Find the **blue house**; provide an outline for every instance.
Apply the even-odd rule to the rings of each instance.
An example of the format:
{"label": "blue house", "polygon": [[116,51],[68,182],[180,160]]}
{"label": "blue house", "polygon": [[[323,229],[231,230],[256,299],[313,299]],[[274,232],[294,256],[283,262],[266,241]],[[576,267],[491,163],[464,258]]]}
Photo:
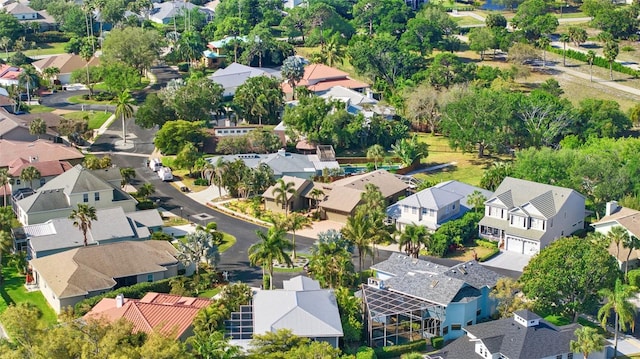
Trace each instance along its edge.
{"label": "blue house", "polygon": [[490,298],[490,293],[500,276],[496,273],[482,266],[474,260],[449,267],[395,253],[387,260],[372,266],[376,276],[369,278],[367,285],[363,286],[362,297],[364,303],[368,340],[370,346],[379,346],[396,345],[415,340],[438,336],[442,336],[445,340],[453,340],[465,334],[462,328],[485,320],[496,312],[496,301]]}

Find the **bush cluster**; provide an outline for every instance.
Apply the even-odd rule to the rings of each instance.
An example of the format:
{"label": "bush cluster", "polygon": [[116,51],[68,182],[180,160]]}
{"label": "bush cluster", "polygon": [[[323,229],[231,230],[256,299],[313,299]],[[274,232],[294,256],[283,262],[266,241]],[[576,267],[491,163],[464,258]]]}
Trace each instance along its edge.
{"label": "bush cluster", "polygon": [[357,352],[356,353],[356,359],[377,359],[376,353],[375,352],[373,348],[363,346],[363,347],[358,348]]}
{"label": "bush cluster", "polygon": [[91,308],[104,298],[114,298],[119,294],[123,294],[125,298],[136,299],[140,299],[149,292],[168,293],[171,291],[171,286],[169,282],[170,279],[165,279],[154,282],[146,282],[138,283],[134,285],[126,287],[122,287],[112,291],[96,296],[85,299],[75,305],[74,310],[74,314],[79,317],[84,315],[91,310]]}
{"label": "bush cluster", "polygon": [[58,31],[49,31],[43,32],[31,33],[27,34],[27,41],[34,41],[37,43],[65,43],[70,40],[70,36],[66,33]]}
{"label": "bush cluster", "polygon": [[431,340],[431,344],[433,348],[437,350],[442,348],[444,344],[444,338],[440,336],[436,336],[438,337],[432,337]]}
{"label": "bush cluster", "polygon": [[465,243],[471,243],[471,241],[477,237],[477,230],[479,221],[483,217],[483,213],[472,211],[466,213],[463,217],[445,223],[440,227],[436,231],[433,235],[431,242],[428,249],[430,254],[441,257],[444,256],[452,245],[461,245]]}
{"label": "bush cluster", "polygon": [[413,352],[426,350],[427,346],[427,341],[423,340],[416,341],[401,345],[388,346],[374,349],[377,359],[397,358],[403,354]]}

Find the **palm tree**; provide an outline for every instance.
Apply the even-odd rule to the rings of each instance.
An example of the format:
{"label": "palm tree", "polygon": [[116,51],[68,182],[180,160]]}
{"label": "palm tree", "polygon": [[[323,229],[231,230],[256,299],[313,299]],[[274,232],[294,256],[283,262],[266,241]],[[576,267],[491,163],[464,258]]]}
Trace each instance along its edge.
{"label": "palm tree", "polygon": [[78,208],[73,210],[69,218],[73,220],[73,225],[79,229],[83,234],[84,246],[88,246],[87,235],[87,231],[91,229],[92,221],[97,221],[96,208],[92,206],[85,204],[78,204],[77,206]]}
{"label": "palm tree", "polygon": [[595,51],[591,50],[589,50],[586,55],[587,61],[589,63],[590,69],[590,82],[593,82],[592,69],[594,61],[596,57],[596,55]]}
{"label": "palm tree", "polygon": [[5,188],[9,183],[10,178],[8,173],[8,169],[7,168],[4,168],[0,169],[0,188],[2,188],[5,192],[3,196],[4,198],[4,205],[6,208],[7,204],[7,197],[8,193],[7,192],[8,188]]}
{"label": "palm tree", "polygon": [[122,120],[123,133],[122,137],[125,144],[126,142],[126,130],[125,119],[134,116],[134,110],[133,106],[135,103],[135,101],[128,90],[126,90],[119,94],[114,101],[115,106],[116,104],[115,115],[116,117],[120,116]]}
{"label": "palm tree", "polygon": [[629,235],[623,239],[623,246],[628,250],[625,265],[625,278],[627,278],[628,273],[628,269],[630,257],[633,251],[639,249],[640,249],[640,240],[636,237],[633,235]]}
{"label": "palm tree", "polygon": [[4,37],[0,38],[0,48],[2,48],[5,52],[5,59],[9,58],[8,57],[8,50],[11,44],[11,38],[10,38],[6,36],[2,36]]}
{"label": "palm tree", "polygon": [[376,170],[378,169],[378,162],[380,162],[384,159],[385,153],[386,152],[382,146],[378,144],[375,144],[368,148],[366,155],[367,159],[373,160],[374,161],[374,165]]}
{"label": "palm tree", "polygon": [[120,173],[122,178],[121,183],[121,187],[124,187],[123,188],[130,183],[132,179],[136,178],[136,173],[134,169],[130,167],[122,167],[124,168],[120,168]]}
{"label": "palm tree", "polygon": [[274,261],[292,266],[293,262],[285,250],[291,249],[291,243],[284,238],[284,230],[272,226],[267,232],[261,231],[256,231],[256,235],[261,240],[248,248],[249,260],[252,265],[260,265],[263,269],[263,279],[264,277],[264,268],[266,265],[269,275],[270,289],[273,289],[273,273]]}
{"label": "palm tree", "polygon": [[319,200],[322,196],[323,198],[325,194],[320,188],[313,188],[309,193],[310,196],[313,201],[313,205],[316,209],[317,212],[319,209]]}
{"label": "palm tree", "polygon": [[639,289],[633,286],[624,285],[620,279],[616,279],[614,290],[608,288],[600,289],[599,294],[607,301],[598,311],[597,316],[601,323],[602,327],[606,329],[607,322],[612,312],[614,313],[614,359],[617,358],[618,333],[620,329],[627,330],[627,325],[630,325],[632,330],[634,329],[636,309],[634,305],[629,300]]}
{"label": "palm tree", "polygon": [[42,72],[45,78],[46,78],[50,81],[50,85],[52,89],[54,86],[54,82],[57,75],[60,74],[60,69],[57,67],[47,67],[49,68],[45,68]]}
{"label": "palm tree", "polygon": [[38,75],[33,67],[24,67],[20,73],[18,78],[19,86],[26,89],[27,99],[30,103],[31,99],[31,92],[37,87],[38,81]]}
{"label": "palm tree", "polygon": [[137,195],[141,197],[146,200],[149,196],[155,192],[155,187],[153,184],[149,183],[144,183],[138,190]]}
{"label": "palm tree", "polygon": [[536,45],[543,50],[543,68],[546,67],[546,53],[547,49],[551,42],[550,38],[547,36],[543,35],[537,40]]}
{"label": "palm tree", "polygon": [[336,34],[328,41],[324,50],[323,54],[327,65],[332,67],[336,64],[340,63],[341,65],[344,61],[345,52],[342,45],[339,41],[338,35]]}
{"label": "palm tree", "polygon": [[25,168],[21,171],[20,178],[21,179],[25,181],[29,181],[30,183],[30,187],[33,188],[33,180],[41,178],[41,174],[39,170],[33,166],[30,166]]}
{"label": "palm tree", "polygon": [[39,139],[41,135],[46,133],[47,127],[46,123],[40,118],[35,118],[29,125],[29,130],[30,134],[35,135],[37,135],[38,139]]}
{"label": "palm tree", "polygon": [[561,34],[560,35],[559,39],[563,44],[563,66],[566,66],[566,45],[571,39],[569,35],[570,34],[563,33]]}
{"label": "palm tree", "polygon": [[428,235],[426,228],[424,226],[413,224],[405,226],[404,231],[401,235],[399,240],[399,244],[400,250],[404,246],[406,254],[414,258],[418,258],[422,245],[427,245],[427,241]]}
{"label": "palm tree", "polygon": [[294,182],[286,182],[285,183],[283,179],[279,179],[276,184],[272,191],[276,204],[282,204],[283,208],[285,211],[285,216],[289,215],[288,214],[289,206],[290,197],[289,199],[289,194],[293,195],[296,191]]}
{"label": "palm tree", "polygon": [[292,232],[292,259],[295,260],[296,258],[296,254],[295,235],[296,231],[305,228],[311,227],[311,220],[307,217],[298,213],[292,213],[292,215],[287,218],[286,228]]}
{"label": "palm tree", "polygon": [[603,49],[603,53],[605,58],[609,63],[610,73],[610,80],[614,80],[613,79],[612,65],[619,53],[619,47],[617,42],[613,40],[609,40],[611,41],[606,41]]}
{"label": "palm tree", "polygon": [[2,259],[3,255],[8,253],[12,250],[13,240],[11,235],[8,231],[0,230],[0,283],[3,283],[2,268]]}
{"label": "palm tree", "polygon": [[343,236],[357,247],[359,256],[359,271],[362,271],[364,260],[367,255],[373,255],[373,251],[371,247],[371,222],[366,219],[363,212],[357,212],[355,216],[348,217],[346,225],[342,230]]}
{"label": "palm tree", "polygon": [[570,348],[571,352],[575,352],[582,353],[584,358],[586,359],[590,353],[599,352],[604,349],[604,337],[600,334],[596,328],[586,327],[581,327],[576,329],[574,333],[577,339],[570,342]]}
{"label": "palm tree", "polygon": [[616,260],[621,263],[619,253],[620,251],[620,245],[628,241],[629,233],[624,227],[620,226],[615,226],[607,233],[606,237],[609,243],[614,243],[616,246]]}
{"label": "palm tree", "polygon": [[487,199],[480,191],[476,190],[475,189],[472,193],[467,196],[467,203],[473,207],[474,211],[474,212],[478,212],[479,209],[483,208],[484,204],[484,203]]}

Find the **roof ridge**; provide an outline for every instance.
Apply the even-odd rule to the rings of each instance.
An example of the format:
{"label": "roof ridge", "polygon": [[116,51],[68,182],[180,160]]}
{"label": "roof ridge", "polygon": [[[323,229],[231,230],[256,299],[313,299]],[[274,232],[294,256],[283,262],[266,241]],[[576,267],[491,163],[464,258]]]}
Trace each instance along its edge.
{"label": "roof ridge", "polygon": [[141,318],[143,323],[150,331],[154,329],[151,325],[150,323],[138,306],[140,302],[138,301],[134,301],[136,302],[128,302],[132,304],[130,304],[128,309],[123,313],[123,317],[126,317],[128,312],[131,310],[137,312],[134,314],[136,314]]}

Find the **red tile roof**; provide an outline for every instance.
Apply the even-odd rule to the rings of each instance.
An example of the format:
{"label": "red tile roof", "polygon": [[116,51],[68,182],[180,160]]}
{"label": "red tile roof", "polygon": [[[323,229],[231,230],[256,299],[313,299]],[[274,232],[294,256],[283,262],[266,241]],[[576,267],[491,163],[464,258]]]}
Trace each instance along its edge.
{"label": "red tile roof", "polygon": [[66,161],[58,161],[56,160],[40,162],[30,162],[29,160],[22,158],[18,158],[10,163],[8,167],[8,173],[12,176],[16,177],[21,175],[23,169],[31,166],[36,168],[40,173],[41,177],[54,176],[60,175],[72,167],[70,163]]}
{"label": "red tile roof", "polygon": [[109,321],[114,321],[123,318],[133,323],[135,332],[144,332],[149,333],[156,329],[165,334],[169,334],[176,338],[180,338],[185,331],[192,325],[193,319],[200,309],[213,304],[212,300],[202,298],[184,297],[150,292],[141,299],[125,299],[122,307],[118,308],[116,304],[116,299],[104,298],[85,315],[84,319],[92,319],[103,318]]}
{"label": "red tile roof", "polygon": [[61,144],[52,143],[51,141],[41,139],[32,142],[28,142],[5,140],[0,140],[0,168],[6,167],[17,158],[29,158],[36,157],[41,162],[56,160],[61,161],[69,161],[82,159],[84,156],[75,148]]}
{"label": "red tile roof", "polygon": [[[305,72],[302,80],[298,82],[297,86],[304,86],[315,92],[323,91],[335,86],[341,86],[353,89],[366,88],[370,86],[368,84],[349,78],[347,73],[337,69],[321,64],[311,64],[305,67]],[[282,88],[285,93],[291,93],[292,89],[287,82],[283,82]]]}
{"label": "red tile roof", "polygon": [[17,80],[19,76],[22,71],[22,69],[18,67],[10,66],[5,64],[1,64],[0,67],[0,78],[7,80]]}

